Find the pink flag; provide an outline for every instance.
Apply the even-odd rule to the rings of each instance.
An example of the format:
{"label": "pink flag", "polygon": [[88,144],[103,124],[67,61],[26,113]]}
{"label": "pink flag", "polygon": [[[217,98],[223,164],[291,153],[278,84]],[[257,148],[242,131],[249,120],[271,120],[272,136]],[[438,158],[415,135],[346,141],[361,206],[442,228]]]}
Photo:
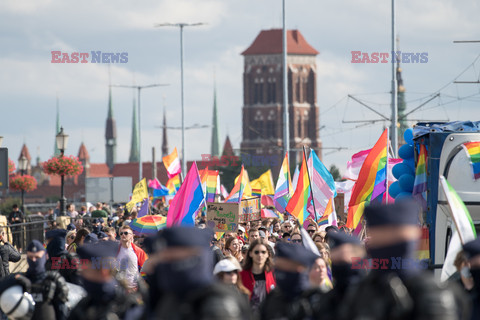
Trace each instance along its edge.
{"label": "pink flag", "polygon": [[160,182],[159,182],[157,178],[156,178],[153,180],[149,179],[148,182],[148,187],[150,188],[157,189],[161,189],[161,187],[162,187]]}

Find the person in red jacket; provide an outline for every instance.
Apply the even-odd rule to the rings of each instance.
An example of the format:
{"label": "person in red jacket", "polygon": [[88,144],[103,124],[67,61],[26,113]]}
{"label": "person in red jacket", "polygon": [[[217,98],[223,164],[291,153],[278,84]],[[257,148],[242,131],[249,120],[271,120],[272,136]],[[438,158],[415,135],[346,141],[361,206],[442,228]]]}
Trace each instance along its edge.
{"label": "person in red jacket", "polygon": [[261,302],[263,301],[268,293],[276,287],[276,281],[273,274],[273,270],[272,251],[267,241],[263,239],[257,239],[251,243],[247,253],[243,268],[240,274],[242,282],[247,289],[251,292],[250,301],[253,313],[257,311]]}
{"label": "person in red jacket", "polygon": [[140,271],[143,265],[148,257],[144,251],[133,243],[133,232],[130,226],[126,225],[121,227],[119,231],[120,237],[120,243],[117,254],[117,259],[120,268],[119,273],[124,277],[128,284],[130,291],[135,291],[137,287],[137,282],[140,275]]}

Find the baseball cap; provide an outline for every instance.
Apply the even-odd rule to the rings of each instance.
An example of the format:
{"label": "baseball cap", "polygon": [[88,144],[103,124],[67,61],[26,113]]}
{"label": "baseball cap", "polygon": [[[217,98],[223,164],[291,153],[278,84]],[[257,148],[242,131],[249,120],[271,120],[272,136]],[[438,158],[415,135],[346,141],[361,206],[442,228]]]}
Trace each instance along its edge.
{"label": "baseball cap", "polygon": [[213,274],[216,275],[221,272],[226,272],[237,271],[241,270],[237,267],[239,266],[235,266],[234,263],[227,259],[223,259],[216,264],[213,271]]}

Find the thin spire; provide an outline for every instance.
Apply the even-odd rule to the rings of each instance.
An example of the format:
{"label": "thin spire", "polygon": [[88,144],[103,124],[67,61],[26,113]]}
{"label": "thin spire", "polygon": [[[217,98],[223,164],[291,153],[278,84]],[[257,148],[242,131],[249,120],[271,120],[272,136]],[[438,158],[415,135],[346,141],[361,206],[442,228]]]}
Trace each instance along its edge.
{"label": "thin spire", "polygon": [[219,136],[218,115],[217,105],[216,88],[215,73],[214,75],[214,88],[213,105],[213,109],[212,130],[211,151],[211,156],[220,156],[220,149]]}
{"label": "thin spire", "polygon": [[168,155],[168,146],[167,131],[166,112],[165,100],[165,96],[163,96],[163,102],[164,106],[163,115],[163,126],[162,149],[162,158]]}
{"label": "thin spire", "polygon": [[139,141],[138,140],[137,116],[136,112],[136,108],[135,97],[133,100],[133,105],[132,126],[132,131],[131,142],[130,153],[129,162],[139,162],[138,145]]}
{"label": "thin spire", "polygon": [[[58,93],[57,91],[56,98],[56,123],[55,136],[60,132],[60,128],[59,109],[59,100]],[[60,155],[60,151],[57,146],[56,140],[56,136],[54,142],[54,156],[58,156]]]}
{"label": "thin spire", "polygon": [[[106,143],[106,163],[112,173],[116,160],[116,122],[113,116],[113,111],[112,96],[111,85],[109,85],[108,113],[106,123],[105,135]],[[109,81],[110,84],[110,78]],[[110,72],[110,67],[109,70]]]}
{"label": "thin spire", "polygon": [[[398,91],[397,99],[398,117],[400,126],[399,131],[399,145],[404,143],[403,135],[405,131],[408,127],[408,123],[405,114],[406,108],[407,108],[405,100],[405,88],[403,84],[402,71],[400,64],[400,59],[397,59],[396,78],[397,76],[397,93]],[[400,51],[400,40],[397,34],[396,42],[397,50]]]}

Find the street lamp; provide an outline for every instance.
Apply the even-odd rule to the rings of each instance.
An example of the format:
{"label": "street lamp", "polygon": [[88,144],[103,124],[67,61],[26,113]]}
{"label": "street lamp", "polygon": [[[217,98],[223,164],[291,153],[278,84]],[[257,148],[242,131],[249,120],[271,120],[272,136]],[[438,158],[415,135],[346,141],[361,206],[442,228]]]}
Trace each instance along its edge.
{"label": "street lamp", "polygon": [[[69,136],[63,132],[63,127],[61,127],[60,131],[56,136],[56,141],[57,147],[60,151],[60,158],[63,158],[65,149],[67,148]],[[64,176],[62,173],[61,178],[61,190],[60,207],[59,209],[61,217],[66,215],[66,199],[64,195]]]}
{"label": "street lamp", "polygon": [[[25,176],[24,175],[27,169],[28,163],[28,159],[24,156],[26,155],[22,155],[22,156],[19,160],[18,165],[19,163],[19,169],[21,173],[21,176]],[[24,201],[24,194],[25,192],[23,188],[21,190],[21,202],[22,200],[21,208],[23,213],[25,214]]]}
{"label": "street lamp", "polygon": [[181,78],[181,107],[182,129],[182,158],[181,165],[183,178],[186,174],[186,161],[185,140],[185,123],[184,118],[185,120],[184,113],[184,69],[183,62],[184,58],[183,39],[183,27],[190,27],[204,25],[207,23],[163,23],[155,25],[155,27],[171,27],[171,26],[180,28],[180,56]]}
{"label": "street lamp", "polygon": [[139,142],[138,146],[139,160],[139,178],[138,182],[142,180],[143,173],[141,153],[141,143],[142,145],[141,138],[141,111],[140,94],[142,89],[157,87],[163,86],[167,86],[170,84],[151,84],[149,85],[138,86],[136,85],[112,85],[110,86],[114,87],[133,88],[138,90],[138,132]]}

